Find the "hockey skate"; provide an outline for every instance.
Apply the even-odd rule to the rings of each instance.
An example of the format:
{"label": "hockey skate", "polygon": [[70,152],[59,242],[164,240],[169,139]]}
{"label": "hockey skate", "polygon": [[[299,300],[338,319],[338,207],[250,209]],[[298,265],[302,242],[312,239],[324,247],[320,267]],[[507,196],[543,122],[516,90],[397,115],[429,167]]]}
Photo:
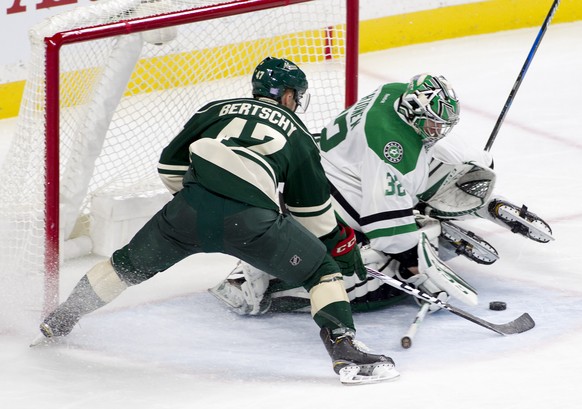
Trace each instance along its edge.
{"label": "hockey skate", "polygon": [[489,265],[498,260],[499,256],[495,248],[481,237],[456,225],[449,221],[441,221],[441,234],[439,237],[439,256],[444,262],[458,255],[464,256],[477,263],[482,264]]}
{"label": "hockey skate", "polygon": [[396,370],[392,359],[384,355],[373,354],[366,352],[367,348],[361,343],[353,339],[353,334],[349,332],[338,337],[334,337],[328,328],[321,328],[320,335],[322,340],[332,360],[333,368],[340,377],[341,384],[351,385],[367,383],[373,383],[397,379],[401,375]]}
{"label": "hockey skate", "polygon": [[550,226],[542,219],[533,213],[529,212],[527,206],[523,205],[519,207],[503,200],[495,199],[488,204],[488,213],[497,221],[499,221],[508,227],[513,233],[517,233],[537,242],[544,243],[554,240]]}
{"label": "hockey skate", "polygon": [[56,342],[59,339],[69,334],[81,317],[70,313],[62,305],[46,317],[39,327],[41,334],[32,341],[30,345],[31,347],[43,344],[47,344]]}

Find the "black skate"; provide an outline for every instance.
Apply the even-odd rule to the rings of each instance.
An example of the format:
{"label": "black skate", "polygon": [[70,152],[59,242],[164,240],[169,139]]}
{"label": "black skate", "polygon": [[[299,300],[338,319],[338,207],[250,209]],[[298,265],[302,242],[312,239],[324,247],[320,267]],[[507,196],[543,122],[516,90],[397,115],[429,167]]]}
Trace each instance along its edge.
{"label": "black skate", "polygon": [[72,330],[80,318],[80,316],[69,313],[62,305],[46,317],[39,327],[41,335],[34,339],[30,346],[34,346],[52,342],[61,337],[68,335]]}
{"label": "black skate", "polygon": [[392,359],[384,355],[373,354],[366,352],[366,347],[361,343],[353,339],[353,334],[349,332],[343,335],[336,337],[333,336],[328,328],[322,328],[320,332],[320,336],[332,360],[334,371],[340,375],[340,381],[344,384],[350,384],[373,383],[388,380],[392,380],[397,379],[400,375],[396,370]]}
{"label": "black skate", "polygon": [[462,255],[477,263],[488,265],[492,264],[498,260],[499,256],[495,248],[481,237],[470,231],[468,231],[449,221],[443,221],[441,224],[441,234],[439,237],[439,256],[444,262],[454,257],[454,255]]}
{"label": "black skate", "polygon": [[81,317],[107,304],[95,292],[86,274],[79,281],[65,302],[60,305],[44,319],[40,326],[41,335],[34,340],[31,346],[34,346],[44,341],[66,336],[70,333]]}
{"label": "black skate", "polygon": [[488,207],[488,211],[495,219],[500,221],[508,227],[513,233],[517,233],[537,242],[544,243],[554,240],[550,226],[542,219],[533,213],[529,212],[527,206],[523,205],[521,208],[508,202],[497,199],[491,201]]}
{"label": "black skate", "polygon": [[64,309],[63,305],[48,315],[48,316],[40,325],[40,329],[44,336],[48,338],[52,337],[65,336],[69,334],[81,317],[77,316]]}

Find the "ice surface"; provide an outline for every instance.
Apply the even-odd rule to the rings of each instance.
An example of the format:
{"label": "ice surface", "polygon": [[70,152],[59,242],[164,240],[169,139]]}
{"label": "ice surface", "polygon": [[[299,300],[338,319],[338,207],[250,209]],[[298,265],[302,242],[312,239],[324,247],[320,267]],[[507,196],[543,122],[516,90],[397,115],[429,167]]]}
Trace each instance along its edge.
{"label": "ice surface", "polygon": [[[494,323],[506,322],[527,311],[538,325],[527,333],[503,337],[445,311],[427,316],[409,350],[400,348],[400,340],[418,309],[413,301],[381,312],[357,314],[358,338],[373,349],[392,355],[402,376],[395,382],[357,387],[340,385],[309,314],[268,315],[257,318],[236,316],[205,291],[229,273],[235,262],[231,257],[211,255],[196,256],[140,286],[133,287],[107,307],[84,318],[63,344],[32,348],[27,347],[36,334],[37,321],[29,323],[30,331],[20,334],[0,332],[0,408],[86,409],[276,408],[361,407],[479,409],[491,408],[516,409],[579,408],[578,392],[582,363],[582,258],[578,238],[582,225],[582,143],[580,138],[582,101],[576,89],[582,64],[582,22],[550,26],[492,148],[498,177],[497,192],[517,203],[525,203],[552,226],[556,241],[548,244],[533,243],[483,220],[465,224],[496,247],[502,258],[490,267],[455,258],[449,264],[479,291],[480,303],[475,307],[456,305]],[[360,96],[384,82],[406,81],[414,74],[428,71],[446,76],[453,84],[462,102],[461,122],[450,137],[482,150],[539,29],[526,29],[401,48],[362,55],[360,63]],[[65,296],[88,266],[82,263],[65,272],[62,290]],[[14,121],[0,121],[0,156],[5,154]],[[507,301],[507,311],[490,311],[487,307],[490,300]]]}

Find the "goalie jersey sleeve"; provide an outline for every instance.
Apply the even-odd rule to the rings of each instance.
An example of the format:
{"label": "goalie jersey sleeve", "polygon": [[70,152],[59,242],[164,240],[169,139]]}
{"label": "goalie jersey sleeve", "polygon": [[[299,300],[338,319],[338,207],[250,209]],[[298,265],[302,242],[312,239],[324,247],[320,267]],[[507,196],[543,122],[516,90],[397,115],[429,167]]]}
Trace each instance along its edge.
{"label": "goalie jersey sleeve", "polygon": [[183,180],[183,184],[196,183],[215,193],[253,206],[280,211],[279,204],[278,186],[284,183],[283,198],[289,210],[297,220],[318,237],[328,234],[337,226],[331,203],[327,181],[320,160],[318,148],[313,138],[302,122],[293,112],[282,106],[250,98],[241,98],[213,102],[200,109],[188,122],[182,131],[162,153],[158,168],[161,173]]}
{"label": "goalie jersey sleeve", "polygon": [[417,193],[423,192],[427,182],[428,160],[420,137],[396,113],[395,104],[406,88],[406,84],[386,84],[362,99],[334,119],[322,132],[320,141],[322,162],[331,186],[334,205],[341,218],[356,230],[365,234],[374,249],[392,254],[400,253],[414,247],[418,242],[418,232],[412,209],[418,202]]}

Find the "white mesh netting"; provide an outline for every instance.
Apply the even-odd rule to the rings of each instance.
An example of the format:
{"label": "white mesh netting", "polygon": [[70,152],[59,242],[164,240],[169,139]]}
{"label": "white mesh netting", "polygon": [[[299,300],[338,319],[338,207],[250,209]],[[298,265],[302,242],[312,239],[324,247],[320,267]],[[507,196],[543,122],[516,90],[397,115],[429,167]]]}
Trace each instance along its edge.
{"label": "white mesh netting", "polygon": [[[95,196],[106,195],[118,199],[163,194],[164,189],[157,176],[156,167],[160,152],[198,107],[211,100],[250,95],[250,74],[259,61],[269,55],[288,58],[300,65],[308,75],[311,98],[310,108],[303,118],[312,131],[316,132],[344,107],[345,77],[345,0],[318,0],[309,2],[136,33],[65,45],[60,49],[60,129],[60,243],[65,250],[67,240],[80,236],[90,236],[92,222],[91,203]],[[43,300],[45,221],[45,47],[44,38],[65,31],[228,2],[214,1],[175,1],[110,0],[97,2],[47,19],[30,30],[31,54],[29,73],[13,142],[0,174],[0,252],[2,304],[19,305],[23,311],[41,311]],[[9,309],[0,308],[0,329],[3,315],[12,314]],[[61,263],[67,262],[62,250]]]}

